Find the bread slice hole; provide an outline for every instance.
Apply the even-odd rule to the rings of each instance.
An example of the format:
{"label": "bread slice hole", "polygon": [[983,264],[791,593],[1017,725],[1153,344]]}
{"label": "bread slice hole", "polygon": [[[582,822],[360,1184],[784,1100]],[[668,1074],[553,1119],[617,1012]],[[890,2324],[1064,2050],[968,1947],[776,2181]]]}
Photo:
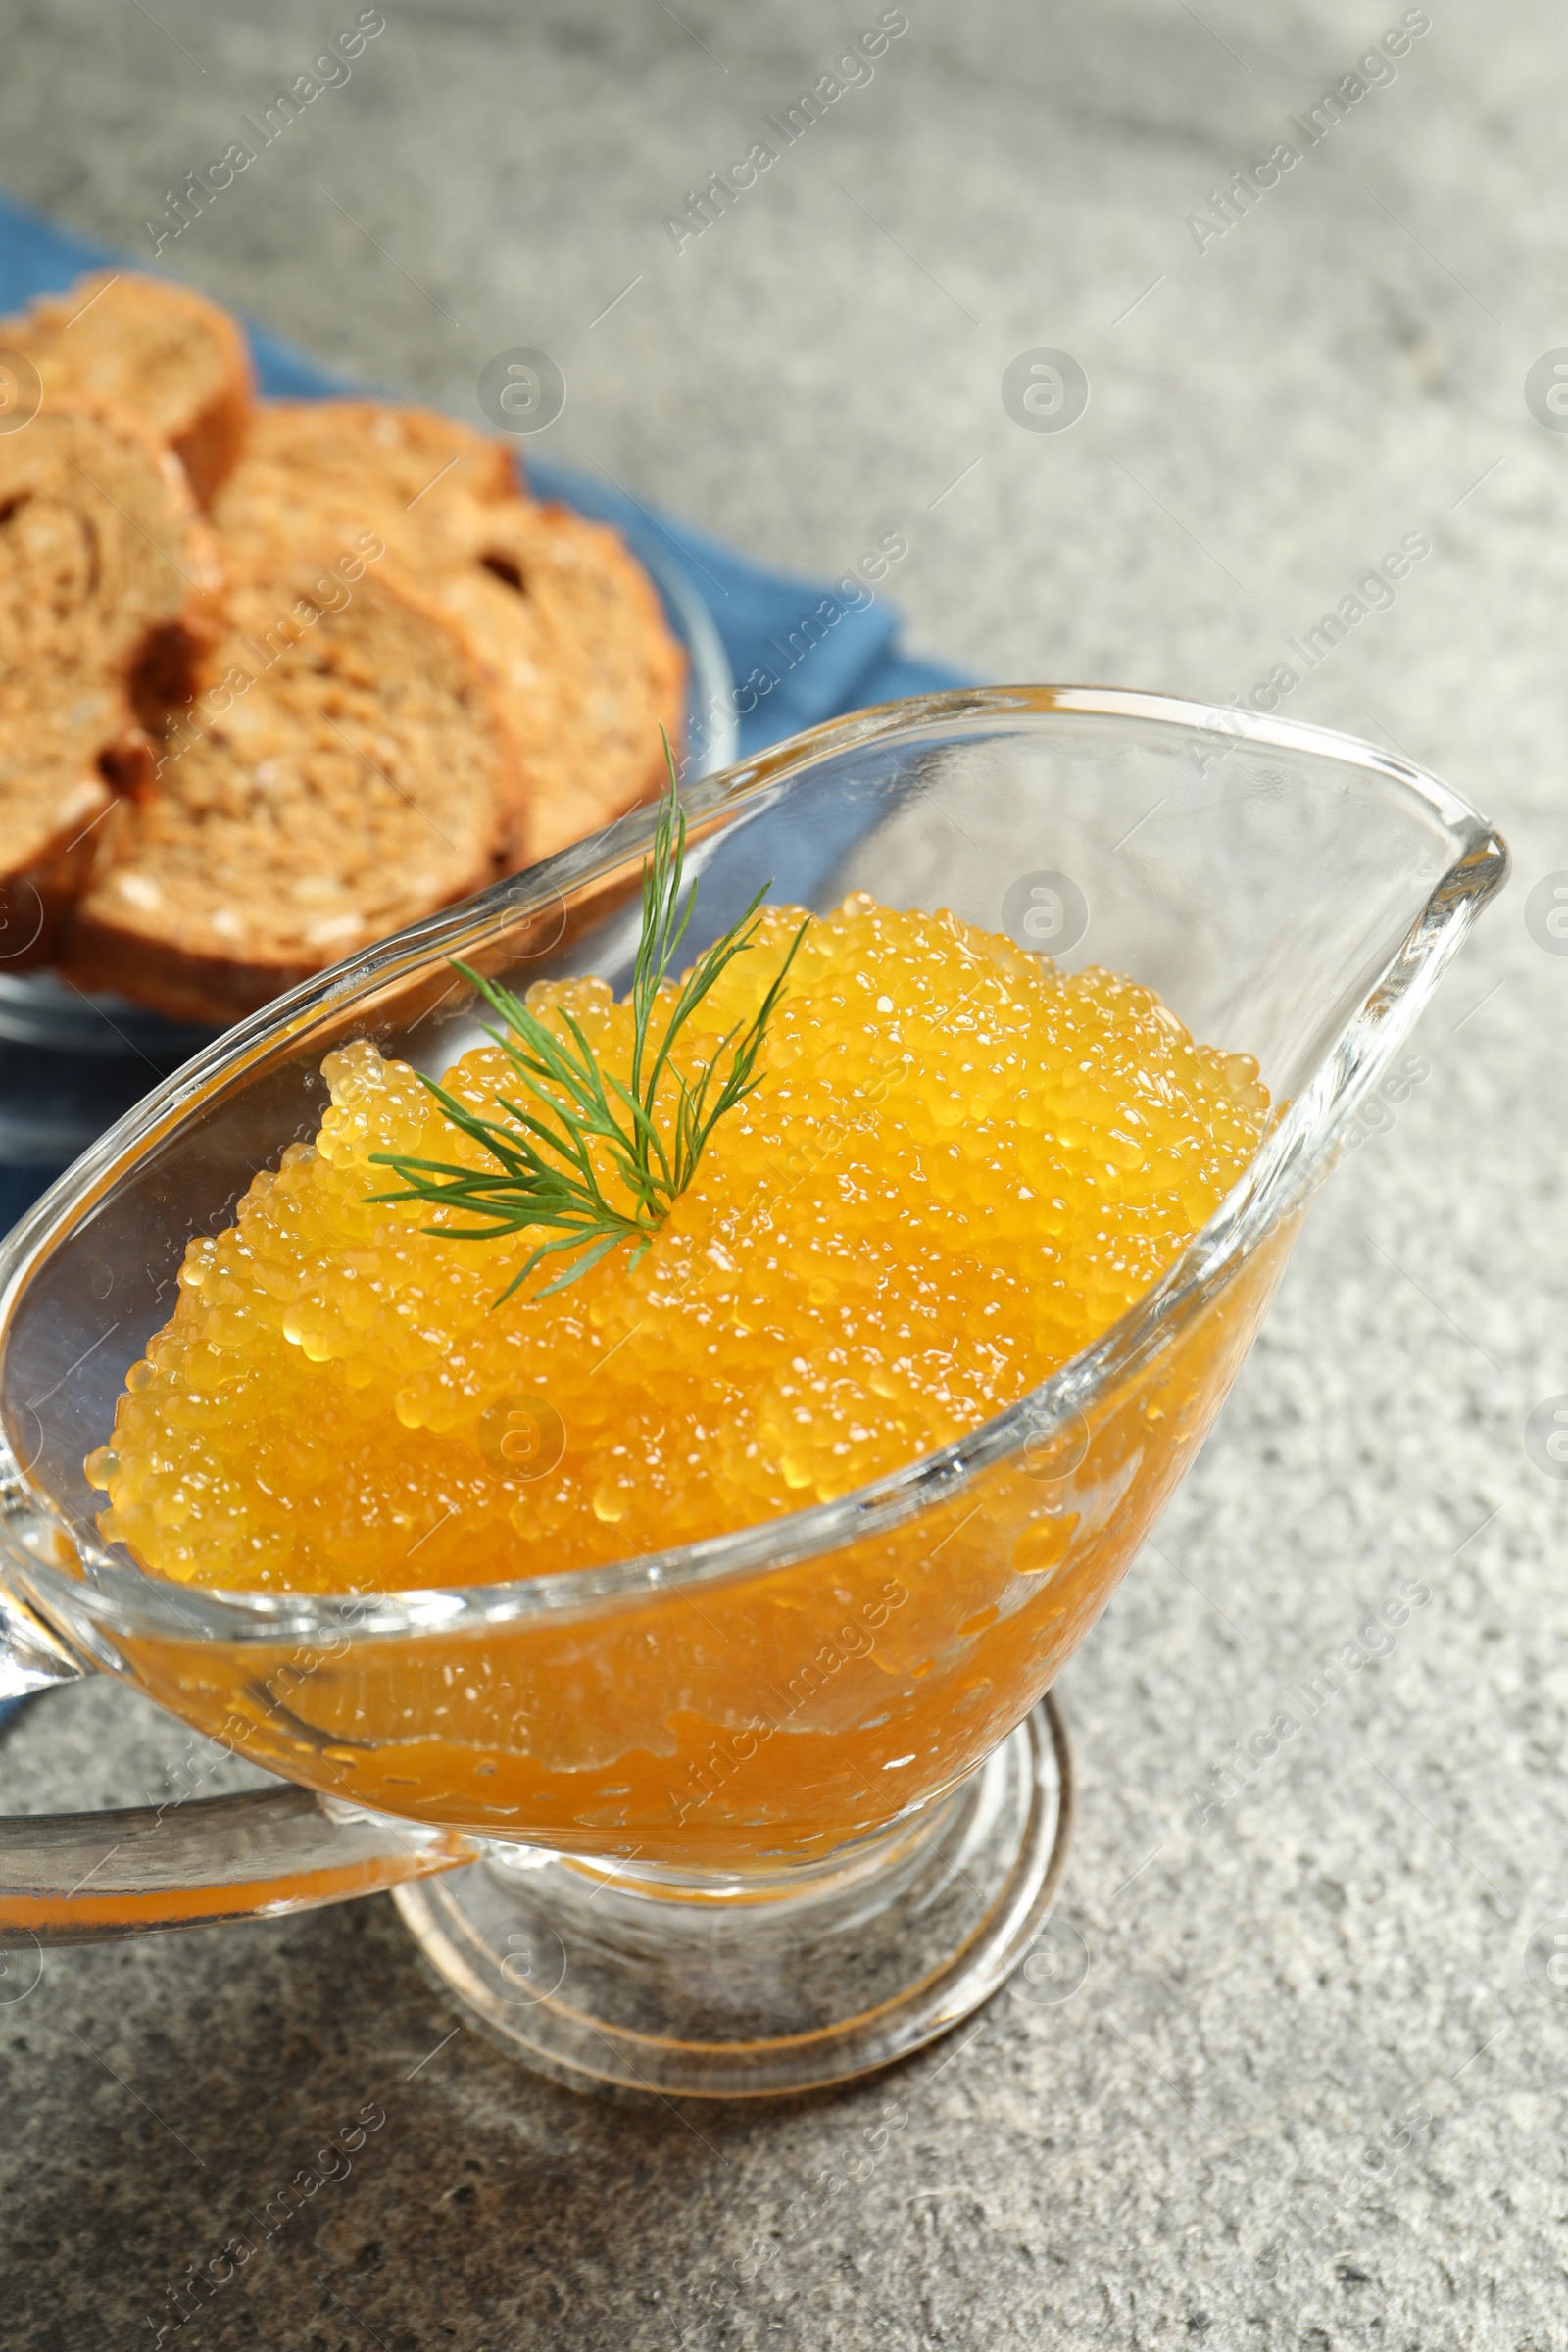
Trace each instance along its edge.
{"label": "bread slice hole", "polygon": [[128,682],[133,710],[141,724],[154,732],[172,708],[192,702],[198,649],[186,627],[177,620],[159,626],[150,633],[131,667]]}
{"label": "bread slice hole", "polygon": [[521,568],[513,557],[501,550],[491,550],[482,554],[479,561],[486,569],[519,594],[527,594],[527,584]]}

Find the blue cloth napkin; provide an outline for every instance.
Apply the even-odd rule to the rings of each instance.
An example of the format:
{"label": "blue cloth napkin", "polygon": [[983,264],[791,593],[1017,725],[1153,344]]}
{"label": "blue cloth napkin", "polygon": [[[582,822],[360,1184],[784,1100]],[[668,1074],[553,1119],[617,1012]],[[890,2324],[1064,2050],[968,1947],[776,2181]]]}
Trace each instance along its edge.
{"label": "blue cloth napkin", "polygon": [[[966,682],[961,672],[906,655],[899,649],[900,615],[879,591],[813,580],[757,564],[710,536],[634,497],[608,476],[563,466],[535,455],[531,442],[524,454],[531,488],[615,524],[654,567],[672,557],[712,618],[734,676],[742,757],[843,711]],[[145,266],[62,228],[29,209],[0,194],[0,316],[18,309],[36,294],[61,290],[86,269]],[[247,321],[263,391],[275,396],[329,396],[362,388]],[[780,841],[776,868],[780,895],[805,897],[815,867],[843,845]],[[18,1218],[58,1170],[0,1165],[0,1233]]]}

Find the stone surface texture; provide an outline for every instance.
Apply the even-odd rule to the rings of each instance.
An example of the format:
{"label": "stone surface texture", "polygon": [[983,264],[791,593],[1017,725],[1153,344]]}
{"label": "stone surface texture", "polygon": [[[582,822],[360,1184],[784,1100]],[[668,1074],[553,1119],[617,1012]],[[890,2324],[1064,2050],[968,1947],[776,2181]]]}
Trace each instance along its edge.
{"label": "stone surface texture", "polygon": [[[1428,1073],[1321,1198],[1258,1347],[1188,1484],[1064,1685],[1084,1800],[1063,1908],[1091,1962],[1067,2002],[1006,1991],[964,2033],[880,2082],[765,2112],[595,2103],[538,2082],[453,2023],[384,1898],[304,1918],[51,1957],[35,1986],[0,1980],[0,2332],[23,2352],[154,2344],[177,2280],[203,2265],[366,2104],[386,2122],[180,2335],[212,2352],[645,2347],[1226,2346],[1544,2352],[1568,2342],[1568,1996],[1544,1964],[1568,1908],[1568,1493],[1526,1455],[1526,1416],[1568,1384],[1568,964],[1526,930],[1530,887],[1568,863],[1568,444],[1526,407],[1526,370],[1568,336],[1560,192],[1568,26],[1557,10],[1431,0],[1430,29],[1244,218],[1200,252],[1186,220],[1401,19],[1400,3],[908,0],[908,31],[727,217],[676,254],[662,220],[877,18],[825,0],[750,10],[710,0],[384,0],[386,24],[352,71],[162,258],[350,373],[472,412],[478,368],[508,345],[549,349],[571,387],[551,453],[593,466],[774,561],[831,574],[893,528],[910,543],[891,581],[917,643],[992,678],[1104,679],[1216,698],[1247,693],[1403,533],[1427,533],[1433,554],[1290,695],[1289,710],[1406,749],[1487,808],[1512,841],[1517,877],[1446,984],[1417,1043]],[[135,253],[168,189],[226,145],[355,9],[0,0],[0,176],[12,191]],[[0,1747],[8,1811],[158,1793],[186,1735],[115,1686],[43,1698]],[[1200,1824],[1190,1791],[1412,1577],[1432,1599],[1235,1800]],[[1068,433],[1020,430],[999,391],[1007,363],[1035,346],[1068,349],[1089,374],[1089,412]],[[892,2102],[904,2119],[870,2168],[852,2161]]]}

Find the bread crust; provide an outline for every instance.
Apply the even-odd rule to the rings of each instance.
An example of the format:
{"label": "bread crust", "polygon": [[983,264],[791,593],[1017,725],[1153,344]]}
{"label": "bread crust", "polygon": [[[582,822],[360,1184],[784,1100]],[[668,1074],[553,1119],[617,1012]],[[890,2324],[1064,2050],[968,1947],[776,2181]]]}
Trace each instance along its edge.
{"label": "bread crust", "polygon": [[224,312],[192,296],[218,332],[227,331],[228,368],[223,381],[192,418],[190,424],[172,438],[171,447],[182,466],[202,509],[210,511],[222,484],[233,471],[243,449],[256,400],[254,373],[248,344],[237,322]]}
{"label": "bread crust", "polygon": [[9,975],[56,961],[71,909],[90,874],[95,850],[94,831],[113,805],[114,795],[101,776],[85,776],[58,810],[55,824],[33,858],[0,877],[0,970]]}
{"label": "bread crust", "polygon": [[[233,466],[244,444],[255,398],[254,375],[248,345],[238,321],[226,311],[183,284],[132,270],[84,274],[64,295],[37,297],[24,312],[0,321],[0,342],[24,350],[38,368],[46,395],[102,399],[141,416],[181,463],[199,504],[207,508]],[[135,367],[131,343],[138,316],[166,335],[183,328],[206,341],[213,368],[199,370],[212,380],[191,388],[181,403],[165,375],[154,390]],[[116,366],[113,339],[117,330],[122,338],[123,363]]]}
{"label": "bread crust", "polygon": [[70,921],[65,969],[79,987],[122,995],[177,1021],[227,1027],[321,970],[320,964],[284,959],[246,959],[207,956],[173,942],[118,924],[78,905]]}

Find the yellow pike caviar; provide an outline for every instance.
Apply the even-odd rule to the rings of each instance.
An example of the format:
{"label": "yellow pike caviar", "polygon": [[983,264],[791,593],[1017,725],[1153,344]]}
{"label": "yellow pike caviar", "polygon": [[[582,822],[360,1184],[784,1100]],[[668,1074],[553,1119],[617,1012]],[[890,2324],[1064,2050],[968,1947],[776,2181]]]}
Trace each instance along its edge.
{"label": "yellow pike caviar", "polygon": [[[762,1084],[717,1125],[695,1176],[639,1264],[624,1246],[557,1296],[494,1301],[542,1235],[461,1242],[430,1236],[425,1202],[368,1203],[395,1182],[373,1152],[479,1164],[482,1154],[446,1120],[407,1066],[357,1041],[323,1062],[333,1101],[315,1146],[294,1145],[250,1186],[232,1229],[189,1245],[176,1313],[128,1374],[112,1446],[91,1457],[88,1474],[112,1496],[101,1527],[158,1575],[220,1587],[347,1592],[499,1580],[597,1563],[710,1536],[841,1494],[971,1430],[1080,1350],[1157,1279],[1254,1153],[1269,1103],[1252,1060],[1199,1045],[1149,990],[1099,968],[1072,976],[949,915],[888,911],[861,893],[808,926],[761,1052]],[[688,1075],[758,1006],[802,918],[799,910],[767,908],[755,947],[732,962],[676,1055]],[[530,1008],[570,1007],[606,1068],[625,1074],[632,1017],[600,980],[536,983]],[[454,1095],[487,1115],[520,1084],[498,1049],[481,1044],[446,1076]]]}

